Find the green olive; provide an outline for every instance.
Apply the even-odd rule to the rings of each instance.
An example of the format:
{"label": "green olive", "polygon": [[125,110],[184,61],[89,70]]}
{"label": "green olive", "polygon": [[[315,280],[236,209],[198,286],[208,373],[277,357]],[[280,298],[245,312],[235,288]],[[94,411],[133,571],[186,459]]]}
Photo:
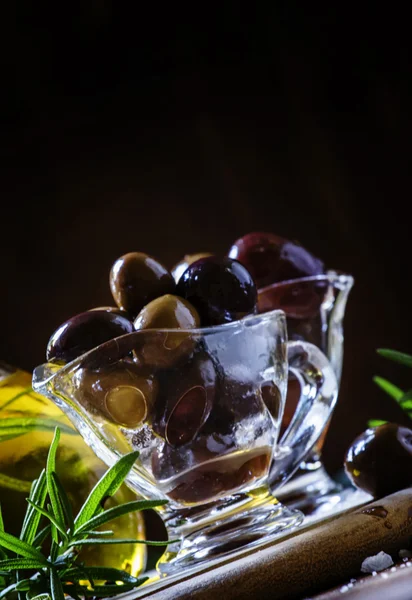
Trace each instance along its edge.
{"label": "green olive", "polygon": [[89,370],[85,368],[79,369],[74,378],[77,400],[87,409],[97,410],[102,415],[111,421],[128,428],[135,428],[141,425],[150,418],[150,413],[155,401],[157,390],[157,382],[151,377],[142,372],[141,368],[131,361],[124,360],[97,371]]}
{"label": "green olive", "polygon": [[189,329],[200,327],[200,318],[197,311],[187,300],[171,294],[167,294],[148,303],[140,312],[134,322],[134,327],[136,330],[145,329]]}
{"label": "green olive", "polygon": [[136,427],[146,419],[148,410],[145,393],[142,392],[143,387],[147,393],[147,380],[144,383],[140,382],[138,387],[135,385],[119,385],[112,388],[106,393],[105,398],[106,409],[114,420],[123,425],[130,428]]}
{"label": "green olive", "polygon": [[[171,294],[167,294],[152,301],[141,310],[134,322],[135,330],[156,330],[142,334],[141,341],[135,349],[135,355],[138,361],[148,366],[166,368],[171,366],[184,356],[189,354],[193,349],[195,336],[187,332],[188,329],[195,329],[200,327],[200,318],[197,311],[187,300]],[[162,331],[164,329],[170,329],[177,330],[172,332]]]}
{"label": "green olive", "polygon": [[165,294],[173,293],[175,289],[175,282],[170,272],[159,262],[149,255],[139,252],[132,252],[122,256],[116,260],[111,269],[110,274],[110,286],[113,297],[118,307],[126,311],[131,315],[135,317],[145,305],[154,299]]}

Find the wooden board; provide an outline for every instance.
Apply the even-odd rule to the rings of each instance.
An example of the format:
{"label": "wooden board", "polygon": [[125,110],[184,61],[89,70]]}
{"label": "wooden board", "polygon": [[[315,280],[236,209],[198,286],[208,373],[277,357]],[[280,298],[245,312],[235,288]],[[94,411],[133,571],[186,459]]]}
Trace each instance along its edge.
{"label": "wooden board", "polygon": [[396,565],[376,574],[357,578],[352,578],[343,584],[338,586],[319,595],[313,596],[309,600],[411,600],[412,596],[412,561],[405,562],[401,561]]}
{"label": "wooden board", "polygon": [[[381,551],[392,553],[409,546],[412,535],[412,487],[375,502],[364,505],[299,529],[265,546],[236,553],[193,572],[185,571],[178,578],[168,577],[121,597],[125,600],[148,598],[152,600],[167,600],[178,599],[208,600],[216,595],[226,600],[258,597],[262,600],[268,598],[273,600],[301,598],[332,588],[360,575],[360,566],[364,559]],[[376,516],[386,512],[384,517]]]}

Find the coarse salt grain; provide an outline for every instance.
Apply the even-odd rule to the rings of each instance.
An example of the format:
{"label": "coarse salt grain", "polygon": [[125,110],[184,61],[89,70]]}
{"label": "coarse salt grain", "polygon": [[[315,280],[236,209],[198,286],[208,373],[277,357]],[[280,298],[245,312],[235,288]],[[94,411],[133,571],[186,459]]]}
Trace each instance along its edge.
{"label": "coarse salt grain", "polygon": [[382,571],[392,566],[394,563],[390,555],[382,551],[377,554],[378,555],[367,557],[362,563],[361,568],[361,572],[366,573],[372,573]]}

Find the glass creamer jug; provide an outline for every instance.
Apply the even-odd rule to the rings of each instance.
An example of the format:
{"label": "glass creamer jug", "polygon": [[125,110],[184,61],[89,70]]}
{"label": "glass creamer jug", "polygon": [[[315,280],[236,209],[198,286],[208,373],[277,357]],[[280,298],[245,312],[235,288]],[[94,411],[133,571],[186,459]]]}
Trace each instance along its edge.
{"label": "glass creamer jug", "polygon": [[[37,392],[49,397],[62,409],[97,455],[108,465],[113,464],[120,455],[139,449],[140,455],[128,478],[128,484],[138,493],[149,499],[168,498],[168,505],[159,509],[171,539],[178,540],[168,548],[159,567],[163,573],[170,573],[240,547],[259,544],[301,523],[304,515],[299,511],[290,509],[275,498],[276,487],[269,488],[269,472],[281,483],[288,480],[306,457],[327,426],[337,395],[337,382],[333,369],[318,347],[304,341],[288,341],[285,312],[278,310],[260,315],[253,315],[227,324],[199,329],[159,329],[143,330],[120,336],[101,345],[63,366],[51,363],[42,365],[34,370],[33,385]],[[279,444],[278,437],[284,413],[289,365],[304,383],[300,401],[286,437]]]}

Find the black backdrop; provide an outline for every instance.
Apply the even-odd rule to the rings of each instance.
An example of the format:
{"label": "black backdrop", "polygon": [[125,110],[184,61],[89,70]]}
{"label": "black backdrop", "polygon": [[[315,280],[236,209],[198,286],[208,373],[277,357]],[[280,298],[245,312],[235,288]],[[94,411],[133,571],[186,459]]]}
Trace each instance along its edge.
{"label": "black backdrop", "polygon": [[375,5],[363,5],[364,14],[329,6],[327,12],[278,3],[262,4],[242,12],[237,5],[225,2],[218,7],[196,6],[197,13],[157,5],[136,14],[109,0],[85,0],[68,4],[11,3],[2,19],[2,60],[1,129],[2,133],[1,230],[0,358],[28,369],[43,361],[48,336],[65,318],[93,306],[111,303],[108,282],[109,267],[118,256],[130,250],[147,251],[171,266],[185,253],[206,250],[223,253],[235,238],[251,230],[268,230],[299,240],[332,267],[352,273],[356,281],[347,307],[344,372],[340,400],[326,442],[326,459],[329,469],[339,468],[346,447],[371,416],[407,422],[399,410],[371,381],[376,372],[408,385],[408,373],[376,356],[375,348],[384,346],[412,352],[410,223],[407,209],[410,204],[411,75],[408,21],[405,14],[378,12]]}

